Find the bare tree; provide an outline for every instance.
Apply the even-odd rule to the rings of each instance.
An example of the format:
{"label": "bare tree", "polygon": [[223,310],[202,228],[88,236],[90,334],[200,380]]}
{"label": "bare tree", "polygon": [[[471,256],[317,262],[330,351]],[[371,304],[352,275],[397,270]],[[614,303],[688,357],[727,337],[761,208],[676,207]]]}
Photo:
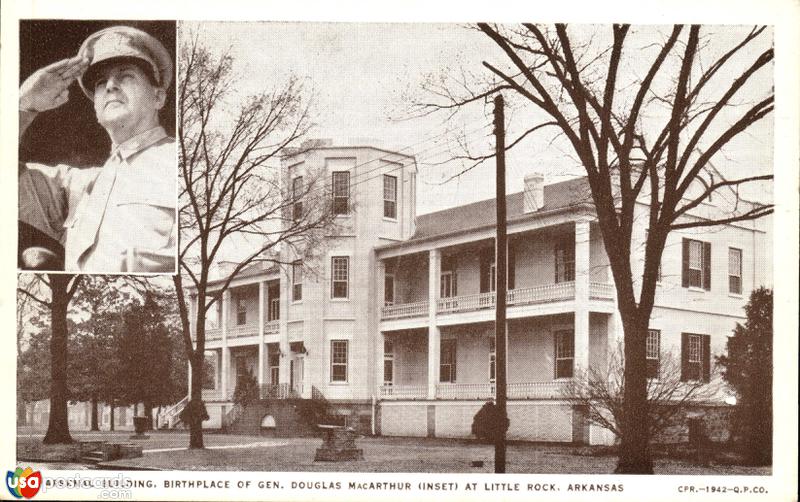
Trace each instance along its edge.
{"label": "bare tree", "polygon": [[[682,379],[680,362],[669,352],[658,358],[656,369],[647,380],[648,437],[652,439],[669,427],[676,424],[677,420],[691,408],[718,400],[722,386],[713,371],[710,375],[709,381]],[[588,411],[588,419],[611,432],[618,438],[622,436],[621,424],[625,414],[624,399],[625,377],[624,348],[621,342],[610,355],[605,366],[590,368],[574,379],[565,387],[562,394],[564,398]]]}
{"label": "bare tree", "polygon": [[[206,314],[243,269],[258,263],[281,264],[281,254],[291,249],[295,256],[303,256],[316,249],[323,233],[330,230],[333,216],[324,193],[324,178],[309,175],[301,186],[290,192],[280,168],[280,157],[297,147],[311,127],[308,94],[300,79],[293,77],[260,94],[238,99],[232,57],[227,53],[215,54],[203,45],[197,34],[187,33],[181,48],[178,95],[180,194],[180,239],[179,254],[180,274],[174,277],[186,352],[192,371],[191,392],[188,410],[191,448],[203,448],[202,422],[205,411],[201,393],[204,370]],[[215,295],[208,296],[209,276],[215,264],[225,260],[225,245],[251,248],[225,276]],[[198,298],[194,321],[195,337],[192,341],[185,280]]]}
{"label": "bare tree", "polygon": [[68,354],[67,350],[68,338],[68,328],[67,317],[69,304],[79,287],[82,276],[65,274],[51,274],[47,275],[37,275],[36,279],[25,284],[26,287],[17,289],[18,293],[38,303],[50,312],[50,409],[48,427],[43,442],[47,444],[66,444],[72,442],[69,427],[67,406],[68,402],[67,375]]}
{"label": "bare tree", "polygon": [[[531,106],[541,120],[526,125],[523,133],[507,142],[511,147],[524,138],[554,128],[588,178],[593,204],[616,286],[618,305],[624,331],[625,370],[624,413],[619,422],[621,441],[617,473],[653,473],[648,441],[645,341],[655,295],[657,272],[669,232],[755,219],[773,212],[772,204],[747,202],[738,196],[743,185],[772,181],[762,165],[748,168],[736,179],[724,179],[711,165],[712,159],[735,155],[734,144],[773,111],[774,95],[770,73],[773,51],[768,29],[756,26],[737,39],[701,32],[701,27],[675,25],[662,34],[655,28],[632,29],[628,24],[603,27],[542,26],[531,24],[508,26],[480,24],[476,28],[493,42],[504,56],[483,64],[490,78],[467,82],[463,73],[433,83],[433,101],[421,104],[423,113],[452,112],[472,103],[483,103],[487,96],[504,90],[523,105]],[[632,236],[637,225],[648,229],[644,249],[634,248]],[[466,156],[476,164],[491,157],[492,153]],[[708,211],[704,204],[713,197],[716,210]],[[647,212],[635,211],[639,203],[647,205]],[[644,262],[640,278],[636,267]]]}

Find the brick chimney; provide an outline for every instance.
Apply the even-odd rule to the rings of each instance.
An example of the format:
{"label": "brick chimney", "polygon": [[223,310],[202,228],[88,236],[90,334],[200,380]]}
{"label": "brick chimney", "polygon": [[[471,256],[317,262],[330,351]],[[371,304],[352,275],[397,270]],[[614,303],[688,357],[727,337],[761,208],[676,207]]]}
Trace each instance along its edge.
{"label": "brick chimney", "polygon": [[544,175],[540,173],[532,173],[524,177],[524,213],[534,212],[540,210],[544,204],[544,195],[543,191],[544,183]]}

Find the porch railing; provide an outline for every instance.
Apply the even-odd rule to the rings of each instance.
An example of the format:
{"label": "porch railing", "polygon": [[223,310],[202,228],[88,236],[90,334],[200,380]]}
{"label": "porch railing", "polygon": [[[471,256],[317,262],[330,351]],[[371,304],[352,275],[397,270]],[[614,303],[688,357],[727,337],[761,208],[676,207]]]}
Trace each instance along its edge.
{"label": "porch railing", "polygon": [[384,306],[381,311],[383,319],[395,319],[402,318],[423,316],[428,314],[428,302],[425,301],[410,303]]}
{"label": "porch railing", "polygon": [[[289,383],[280,383],[276,384],[262,384],[260,387],[260,399],[283,399],[298,398],[302,396],[302,394],[297,392],[297,385],[294,389]],[[302,388],[300,390],[302,393]]]}
{"label": "porch railing", "polygon": [[216,327],[218,328],[206,328],[206,340],[220,340],[222,337],[222,331],[220,327]]}
{"label": "porch railing", "polygon": [[258,336],[258,327],[257,323],[249,323],[247,324],[237,325],[229,327],[227,334],[228,338],[244,337],[251,336]]}
{"label": "porch railing", "polygon": [[[508,383],[507,388],[507,398],[512,399],[557,399],[563,396],[563,392],[568,384],[569,380],[555,380],[553,381],[527,382]],[[496,395],[496,383],[488,382],[486,383],[440,383],[436,385],[436,398],[445,400],[470,399],[494,399]],[[427,395],[427,385],[385,385],[380,387],[379,394],[380,399],[391,400],[404,400],[425,399]]]}
{"label": "porch railing", "polygon": [[179,416],[190,400],[190,396],[188,394],[176,404],[166,409],[158,418],[158,428],[166,428],[173,429],[179,420]]}
{"label": "porch railing", "polygon": [[379,388],[379,399],[425,399],[427,396],[427,385],[384,385]]}
{"label": "porch railing", "polygon": [[[571,300],[575,298],[575,285],[573,281],[509,290],[507,294],[507,302],[508,306],[517,305],[526,305]],[[496,299],[494,291],[483,293],[443,298],[437,299],[437,313],[453,313],[495,308]],[[428,311],[428,302],[417,302],[413,303],[386,306],[382,308],[382,319],[391,319],[426,316]],[[615,288],[613,284],[591,282],[590,287],[590,299],[614,300]]]}
{"label": "porch railing", "polygon": [[436,395],[437,399],[489,399],[495,396],[496,387],[494,383],[459,384],[457,383],[441,383],[436,385]]}
{"label": "porch railing", "polygon": [[604,283],[590,282],[590,299],[609,300],[613,300],[615,297],[616,289],[614,284]]}
{"label": "porch railing", "polygon": [[571,281],[569,282],[556,283],[526,288],[514,289],[509,291],[507,303],[510,305],[520,305],[550,302],[568,300],[575,298],[575,283]]}
{"label": "porch railing", "polygon": [[437,299],[437,312],[444,313],[471,311],[486,308],[492,308],[495,304],[495,292],[486,292],[477,294],[443,298]]}
{"label": "porch railing", "polygon": [[264,331],[266,334],[270,334],[277,333],[279,330],[280,321],[277,319],[270,321],[265,321],[264,327]]}

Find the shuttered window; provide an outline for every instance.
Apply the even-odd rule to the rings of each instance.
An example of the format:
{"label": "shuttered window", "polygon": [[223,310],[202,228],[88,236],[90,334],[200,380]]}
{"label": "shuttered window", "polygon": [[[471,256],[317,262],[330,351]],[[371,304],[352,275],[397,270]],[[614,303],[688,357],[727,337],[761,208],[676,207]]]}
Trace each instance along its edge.
{"label": "shuttered window", "polygon": [[681,381],[701,381],[708,382],[710,378],[710,336],[706,335],[689,333],[682,333],[681,348]]}
{"label": "shuttered window", "polygon": [[711,289],[711,243],[684,238],[682,247],[683,255],[682,286],[701,288],[707,290]]}

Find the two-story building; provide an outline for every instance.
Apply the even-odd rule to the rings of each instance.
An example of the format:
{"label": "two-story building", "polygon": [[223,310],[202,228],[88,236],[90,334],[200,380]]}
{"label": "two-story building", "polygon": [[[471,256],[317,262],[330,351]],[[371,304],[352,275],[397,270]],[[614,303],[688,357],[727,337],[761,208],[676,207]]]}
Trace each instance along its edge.
{"label": "two-story building", "polygon": [[[220,281],[212,283],[209,294],[222,294],[207,330],[208,370],[203,392],[212,419],[204,425],[218,428],[231,418],[232,396],[237,379],[248,372],[256,376],[263,398],[323,397],[346,422],[383,435],[469,437],[473,415],[495,395],[494,280],[495,199],[416,216],[416,165],[413,157],[371,147],[339,147],[325,145],[285,158],[286,186],[301,187],[306,174],[323,172],[330,188],[322,196],[331,197],[339,231],[332,235],[314,263],[295,262],[285,249],[281,260],[292,266],[264,268],[254,265],[240,274],[226,291],[219,293]],[[509,438],[542,441],[607,442],[610,438],[563,398],[563,387],[584,369],[603,368],[623,337],[616,305],[614,283],[584,177],[547,185],[542,175],[527,175],[523,192],[508,194],[508,388]],[[722,352],[736,322],[744,321],[743,307],[752,288],[771,283],[770,242],[763,222],[747,221],[704,230],[671,233],[664,253],[648,344],[648,358],[656,362],[667,352],[681,358],[685,379],[709,379],[715,355]],[[715,209],[709,204],[689,217],[707,218]],[[633,250],[647,237],[644,229],[636,228]]]}

